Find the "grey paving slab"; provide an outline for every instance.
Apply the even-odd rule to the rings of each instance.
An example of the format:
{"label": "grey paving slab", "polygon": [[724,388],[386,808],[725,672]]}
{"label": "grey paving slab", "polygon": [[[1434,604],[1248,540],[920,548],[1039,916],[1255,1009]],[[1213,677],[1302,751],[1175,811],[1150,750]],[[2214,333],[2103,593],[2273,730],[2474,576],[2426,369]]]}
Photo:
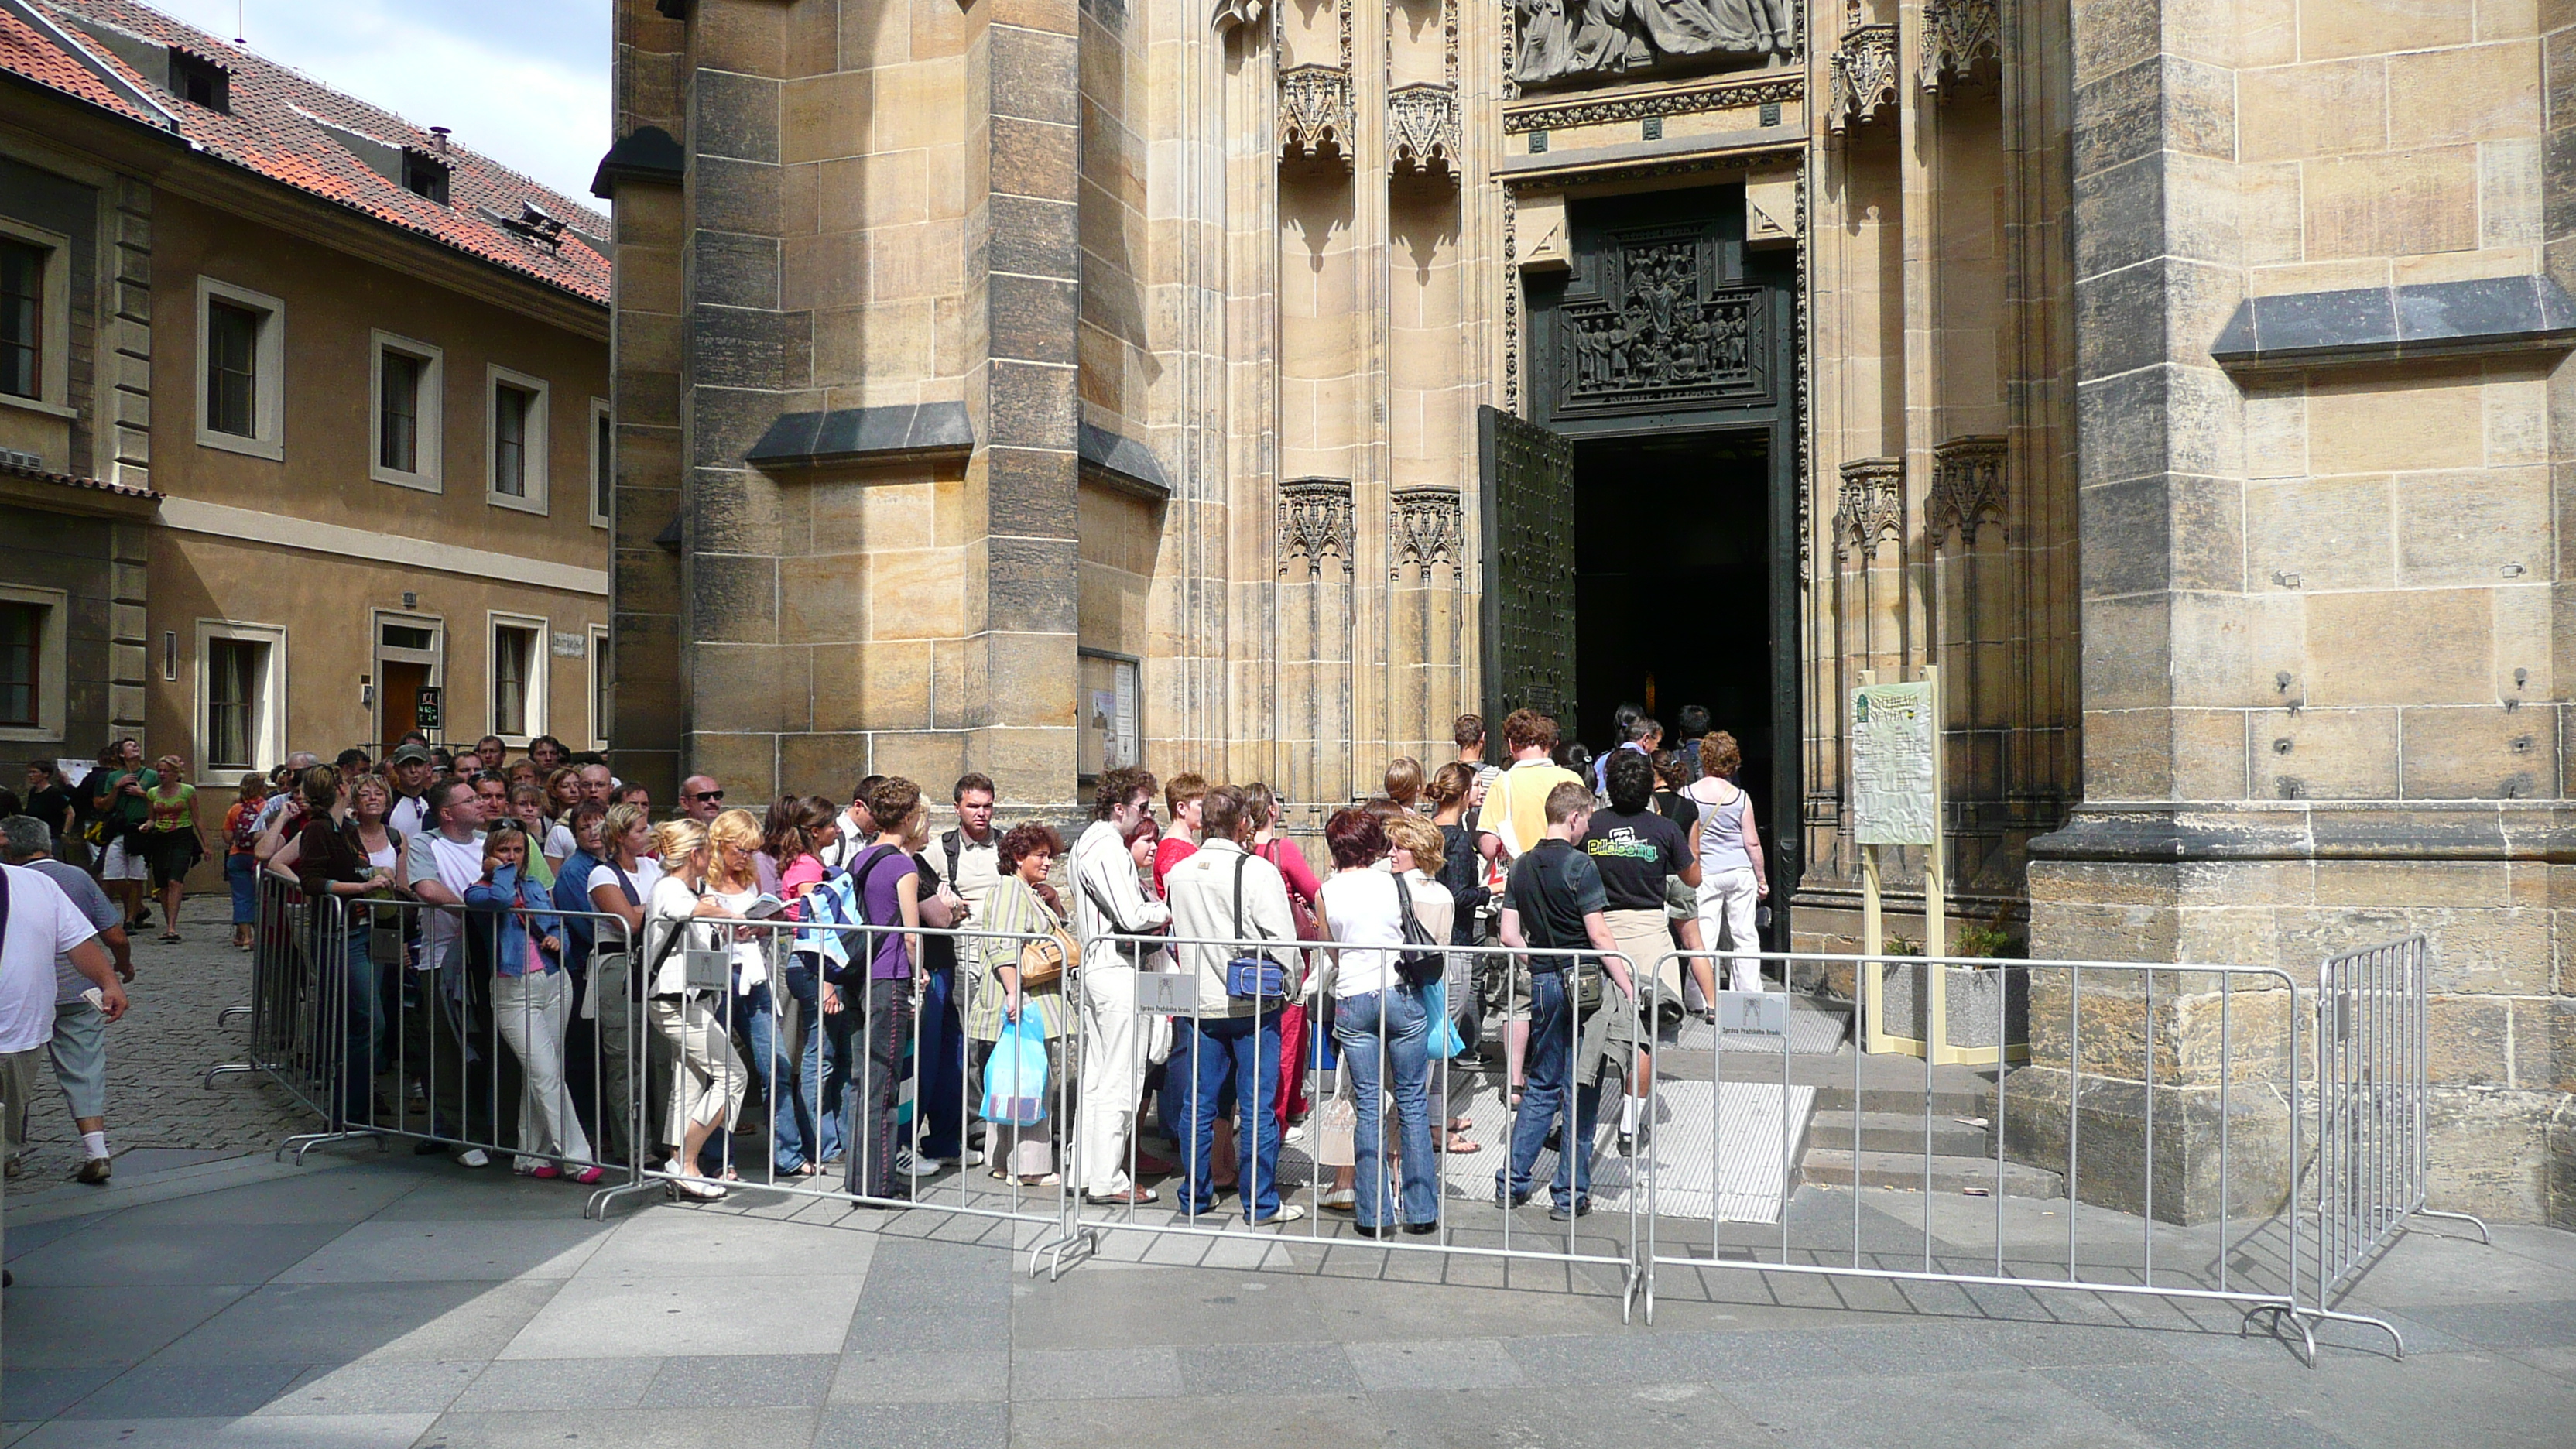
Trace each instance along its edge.
{"label": "grey paving slab", "polygon": [[1523,1386],[1529,1383],[1501,1340],[1488,1338],[1372,1341],[1345,1344],[1347,1355],[1363,1389],[1373,1392],[1415,1390],[1465,1390]]}
{"label": "grey paving slab", "polygon": [[1490,1449],[1496,1445],[1546,1446],[1550,1449],[1647,1449],[1665,1444],[1723,1449],[1780,1443],[1760,1430],[1745,1413],[1710,1386],[1696,1383],[1629,1384],[1575,1397],[1542,1387],[1500,1388],[1465,1394],[1454,1391],[1372,1394],[1367,1402],[1395,1442],[1424,1449]]}
{"label": "grey paving slab", "polygon": [[85,1233],[68,1237],[11,1260],[10,1267],[18,1282],[32,1287],[117,1285],[160,1286],[263,1283],[343,1231],[337,1224],[231,1224],[166,1225],[150,1233]]}
{"label": "grey paving slab", "polygon": [[261,1414],[302,1416],[437,1413],[451,1405],[487,1368],[483,1359],[415,1362],[391,1361],[326,1365],[308,1369],[257,1411]]}
{"label": "grey paving slab", "polygon": [[2510,1350],[2509,1357],[2543,1371],[2565,1378],[2576,1379],[2576,1346],[2542,1346]]}
{"label": "grey paving slab", "polygon": [[[1443,1279],[1434,1293],[1409,1283],[1339,1281],[1304,1293],[1305,1305],[1323,1329],[1315,1337],[1348,1340],[1367,1339],[1450,1338],[1466,1336],[1511,1337],[1546,1333],[1606,1331],[1620,1327],[1617,1300],[1585,1295],[1453,1285]],[[1263,1278],[1234,1279],[1247,1285]]]}
{"label": "grey paving slab", "polygon": [[481,1221],[496,1218],[580,1219],[591,1190],[565,1179],[543,1180],[512,1174],[498,1157],[492,1167],[468,1170],[441,1158],[429,1158],[416,1168],[424,1180],[374,1215],[378,1221]]}
{"label": "grey paving slab", "polygon": [[13,1374],[22,1369],[126,1366],[151,1356],[230,1306],[250,1291],[238,1285],[181,1287],[18,1287],[7,1290],[5,1335],[0,1335],[0,1369]]}
{"label": "grey paving slab", "polygon": [[2342,1443],[2322,1427],[2250,1397],[2214,1376],[2186,1366],[2106,1366],[2044,1369],[2032,1371],[2131,1430],[2175,1449],[2231,1449],[2258,1444],[2274,1449],[2305,1449]]}
{"label": "grey paving slab", "polygon": [[429,1360],[494,1357],[543,1306],[559,1285],[553,1281],[535,1280],[497,1284],[293,1284],[268,1286],[251,1293],[171,1346],[164,1355],[172,1363],[248,1363],[289,1361],[323,1364],[365,1360]]}
{"label": "grey paving slab", "polygon": [[461,1413],[588,1409],[629,1409],[639,1407],[662,1362],[658,1357],[604,1357],[500,1360],[490,1362],[446,1408]]}
{"label": "grey paving slab", "polygon": [[871,1232],[726,1214],[656,1209],[637,1213],[617,1223],[589,1261],[600,1272],[662,1276],[806,1275],[860,1278],[866,1275],[879,1241]]}
{"label": "grey paving slab", "polygon": [[622,1449],[733,1449],[752,1442],[763,1445],[803,1444],[810,1441],[816,1412],[809,1409],[781,1408],[763,1412],[755,1426],[736,1414],[674,1410],[562,1410],[503,1413],[452,1412],[439,1417],[424,1443],[451,1449],[562,1449],[569,1445],[602,1444]]}
{"label": "grey paving slab", "polygon": [[837,1354],[808,1355],[729,1355],[668,1358],[646,1391],[641,1406],[647,1408],[755,1409],[776,1406],[817,1406],[824,1403],[841,1361]]}
{"label": "grey paving slab", "polygon": [[[1001,1449],[1024,1442],[1013,1435],[1011,1410],[999,1403],[900,1403],[869,1406],[834,1406],[820,1411],[809,1442],[817,1449]],[[1095,1441],[1091,1449],[1117,1441]]]}
{"label": "grey paving slab", "polygon": [[2094,1366],[2113,1364],[2148,1364],[2172,1361],[2170,1350],[2194,1346],[2194,1336],[2134,1328],[1992,1320],[1946,1325],[1998,1366],[2007,1361],[2029,1367]]}
{"label": "grey paving slab", "polygon": [[54,1420],[18,1442],[32,1449],[323,1449],[410,1449],[435,1422],[429,1413],[287,1417]]}
{"label": "grey paving slab", "polygon": [[2566,1445],[2576,1434],[2576,1383],[2499,1353],[2410,1353],[2403,1361],[2348,1353],[2327,1353],[2313,1369],[2285,1356],[2240,1359],[2208,1369],[2213,1377],[2307,1422],[2332,1425],[2336,1436],[2362,1444]]}
{"label": "grey paving slab", "polygon": [[348,1168],[312,1172],[206,1193],[165,1199],[127,1209],[119,1215],[119,1228],[209,1224],[354,1223],[366,1219],[417,1188],[418,1182],[406,1173],[385,1164],[369,1163]]}
{"label": "grey paving slab", "polygon": [[2433,1304],[2536,1300],[2576,1300],[2576,1264],[2540,1261],[2505,1244],[2490,1246],[2437,1229],[2407,1232],[2401,1239],[2403,1250],[2387,1253],[2351,1286],[2354,1297],[2378,1305],[2407,1308]]}
{"label": "grey paving slab", "polygon": [[1185,1344],[1324,1341],[1331,1338],[1316,1304],[1324,1289],[1307,1278],[1279,1274],[1249,1288],[1243,1275],[1192,1269],[1160,1269],[1089,1276],[1078,1271],[1021,1297],[1013,1328],[1014,1342],[1033,1348],[1079,1348],[1109,1343],[1181,1345]]}
{"label": "grey paving slab", "polygon": [[1722,1383],[1725,1395],[1767,1433],[1789,1443],[1836,1446],[1908,1445],[1910,1449],[2003,1449],[2007,1446],[2110,1445],[2142,1446],[2151,1442],[2123,1419],[2063,1390],[2035,1371],[2017,1369],[1977,1373],[1774,1380],[1758,1388]]}
{"label": "grey paving slab", "polygon": [[302,1363],[251,1363],[216,1365],[180,1365],[150,1361],[127,1370],[64,1412],[63,1417],[80,1419],[239,1416],[255,1413],[306,1372]]}
{"label": "grey paving slab", "polygon": [[121,1370],[106,1367],[69,1369],[12,1369],[0,1376],[0,1422],[25,1423],[52,1418],[112,1380]]}
{"label": "grey paving slab", "polygon": [[[1248,1396],[1076,1401],[1050,1405],[1013,1405],[1010,1441],[1015,1449],[1096,1449],[1109,1444],[1124,1449],[1206,1449],[1212,1445],[1275,1445],[1307,1449],[1329,1446],[1389,1443],[1396,1425],[1366,1396],[1349,1394],[1326,1396]],[[1498,1440],[1488,1437],[1478,1442],[1490,1449]],[[1524,1443],[1536,1445],[1546,1441],[1525,1438]]]}
{"label": "grey paving slab", "polygon": [[[1078,1349],[1037,1349],[1016,1351],[1011,1355],[1009,1393],[1014,1402],[1045,1403],[1077,1399],[1175,1396],[1191,1390],[1185,1388],[1179,1350],[1165,1344]],[[1222,1387],[1204,1384],[1197,1392],[1223,1392]]]}
{"label": "grey paving slab", "polygon": [[1331,1395],[1355,1392],[1362,1386],[1343,1345],[1337,1342],[1186,1345],[1177,1350],[1182,1379],[1194,1393],[1232,1397],[1252,1395]]}
{"label": "grey paving slab", "polygon": [[979,1352],[1011,1337],[1016,1255],[993,1248],[889,1238],[880,1240],[868,1266],[864,1292],[859,1296],[840,1347],[850,1353],[890,1350]]}
{"label": "grey paving slab", "polygon": [[5,1226],[5,1254],[13,1266],[18,1258],[105,1221],[111,1214],[91,1213],[52,1219],[47,1221],[22,1223],[13,1217]]}
{"label": "grey paving slab", "polygon": [[282,1283],[449,1282],[568,1278],[587,1261],[610,1230],[604,1225],[577,1219],[566,1221],[473,1222],[369,1221],[347,1228],[275,1276]]}
{"label": "grey paving slab", "polygon": [[827,1405],[838,1406],[873,1404],[999,1402],[1009,1397],[1014,1367],[1007,1357],[995,1353],[899,1351],[848,1353],[841,1358],[826,1399]]}
{"label": "grey paving slab", "polygon": [[2559,1301],[2462,1304],[2426,1304],[2410,1308],[2408,1316],[2473,1344],[2502,1349],[2576,1345],[2576,1300]]}
{"label": "grey paving slab", "polygon": [[566,1282],[496,1356],[504,1358],[632,1357],[719,1354],[838,1354],[862,1285],[858,1278],[832,1276],[675,1278],[585,1272]]}

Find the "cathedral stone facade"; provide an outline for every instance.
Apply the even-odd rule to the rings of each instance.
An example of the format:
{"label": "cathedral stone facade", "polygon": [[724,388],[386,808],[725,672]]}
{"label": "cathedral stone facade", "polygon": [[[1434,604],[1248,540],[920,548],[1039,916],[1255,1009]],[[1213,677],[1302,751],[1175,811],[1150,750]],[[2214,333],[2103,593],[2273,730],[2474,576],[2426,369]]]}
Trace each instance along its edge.
{"label": "cathedral stone facade", "polygon": [[[1740,738],[1784,900],[1780,944],[1848,945],[1857,921],[1859,858],[1844,829],[1849,689],[1941,667],[1950,909],[2049,956],[2271,964],[2311,978],[2324,954],[2419,929],[2433,934],[2432,1105],[2436,1205],[2576,1223],[2576,979],[2556,932],[2569,859],[2558,660],[2576,646],[2560,574],[2576,300],[2576,12],[2451,0],[618,0],[617,140],[598,177],[616,212],[614,741],[629,776],[718,775],[740,800],[788,789],[842,795],[859,772],[994,776],[1007,809],[1063,809],[1106,763],[1270,782],[1309,813],[1371,793],[1389,757],[1446,758],[1453,715],[1537,703],[1597,743],[1616,704],[1707,705]],[[2046,1119],[2081,1087],[2089,1140],[2112,1141],[2150,1097],[2166,1106],[2158,1212],[2192,1217],[2216,1069],[2194,976],[2136,1007],[2170,1027],[2155,1062],[2013,1074]],[[1894,929],[1919,936],[1920,859],[1889,861]]]}

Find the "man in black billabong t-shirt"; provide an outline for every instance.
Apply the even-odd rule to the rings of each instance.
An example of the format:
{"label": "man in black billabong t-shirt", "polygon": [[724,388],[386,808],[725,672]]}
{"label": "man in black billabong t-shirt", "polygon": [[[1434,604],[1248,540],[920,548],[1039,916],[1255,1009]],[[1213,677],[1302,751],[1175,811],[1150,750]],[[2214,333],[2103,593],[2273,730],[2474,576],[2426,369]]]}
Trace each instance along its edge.
{"label": "man in black billabong t-shirt", "polygon": [[[1592,791],[1577,780],[1556,786],[1545,799],[1546,833],[1513,864],[1500,930],[1505,945],[1518,949],[1570,949],[1601,954],[1590,959],[1562,954],[1533,956],[1525,1094],[1513,1131],[1509,1166],[1497,1173],[1496,1205],[1508,1208],[1526,1200],[1531,1191],[1530,1170],[1549,1133],[1565,1118],[1549,1217],[1564,1222],[1589,1211],[1589,1157],[1599,1093],[1597,1076],[1578,1088],[1574,1033],[1580,971],[1602,970],[1619,993],[1634,993],[1627,968],[1618,957],[1604,915],[1606,899],[1600,871],[1573,843],[1585,833],[1592,810]],[[1618,996],[1604,991],[1604,1004],[1615,1011],[1624,1007]]]}
{"label": "man in black billabong t-shirt", "polygon": [[[1683,1007],[1667,909],[1667,879],[1677,876],[1694,888],[1700,877],[1690,841],[1680,827],[1653,809],[1654,770],[1648,756],[1623,750],[1609,759],[1607,773],[1611,809],[1592,813],[1581,846],[1601,875],[1606,899],[1605,919],[1612,938],[1631,966],[1633,979],[1651,994],[1649,1020],[1680,1017]],[[1638,1112],[1652,1068],[1650,1038],[1641,1042],[1621,1105],[1620,1150],[1626,1155],[1647,1135],[1638,1124]]]}

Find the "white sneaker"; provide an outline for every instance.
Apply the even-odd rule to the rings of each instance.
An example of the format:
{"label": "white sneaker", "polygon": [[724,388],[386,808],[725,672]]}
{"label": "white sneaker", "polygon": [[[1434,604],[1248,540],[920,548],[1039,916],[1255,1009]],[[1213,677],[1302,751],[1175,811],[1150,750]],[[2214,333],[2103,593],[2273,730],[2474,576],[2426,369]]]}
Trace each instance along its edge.
{"label": "white sneaker", "polygon": [[894,1157],[892,1165],[892,1172],[895,1177],[908,1180],[916,1176],[930,1174],[922,1172],[912,1152],[907,1148],[899,1148]]}
{"label": "white sneaker", "polygon": [[481,1149],[469,1147],[457,1155],[455,1160],[461,1166],[472,1169],[478,1169],[488,1166],[491,1160],[488,1154]]}

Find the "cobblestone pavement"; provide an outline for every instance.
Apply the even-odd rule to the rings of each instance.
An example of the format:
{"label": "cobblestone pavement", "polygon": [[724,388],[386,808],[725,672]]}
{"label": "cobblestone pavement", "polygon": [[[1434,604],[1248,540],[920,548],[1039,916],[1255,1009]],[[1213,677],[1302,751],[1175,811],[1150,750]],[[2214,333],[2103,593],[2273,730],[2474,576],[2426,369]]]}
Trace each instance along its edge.
{"label": "cobblestone pavement", "polygon": [[[108,1135],[116,1156],[144,1153],[124,1167],[173,1165],[199,1155],[233,1155],[270,1148],[290,1133],[309,1129],[312,1121],[271,1084],[249,1075],[227,1075],[208,1088],[202,1075],[211,1064],[238,1059],[247,1041],[247,1018],[217,1027],[220,1009],[249,1001],[250,956],[231,948],[229,897],[213,893],[190,898],[182,908],[182,944],[159,942],[156,926],[143,932],[132,948],[137,977],[129,988],[131,1005],[126,1017],[110,1029]],[[79,1164],[78,1137],[63,1098],[47,1081],[34,1104],[24,1174],[12,1188],[22,1192],[42,1191],[69,1177]]]}

